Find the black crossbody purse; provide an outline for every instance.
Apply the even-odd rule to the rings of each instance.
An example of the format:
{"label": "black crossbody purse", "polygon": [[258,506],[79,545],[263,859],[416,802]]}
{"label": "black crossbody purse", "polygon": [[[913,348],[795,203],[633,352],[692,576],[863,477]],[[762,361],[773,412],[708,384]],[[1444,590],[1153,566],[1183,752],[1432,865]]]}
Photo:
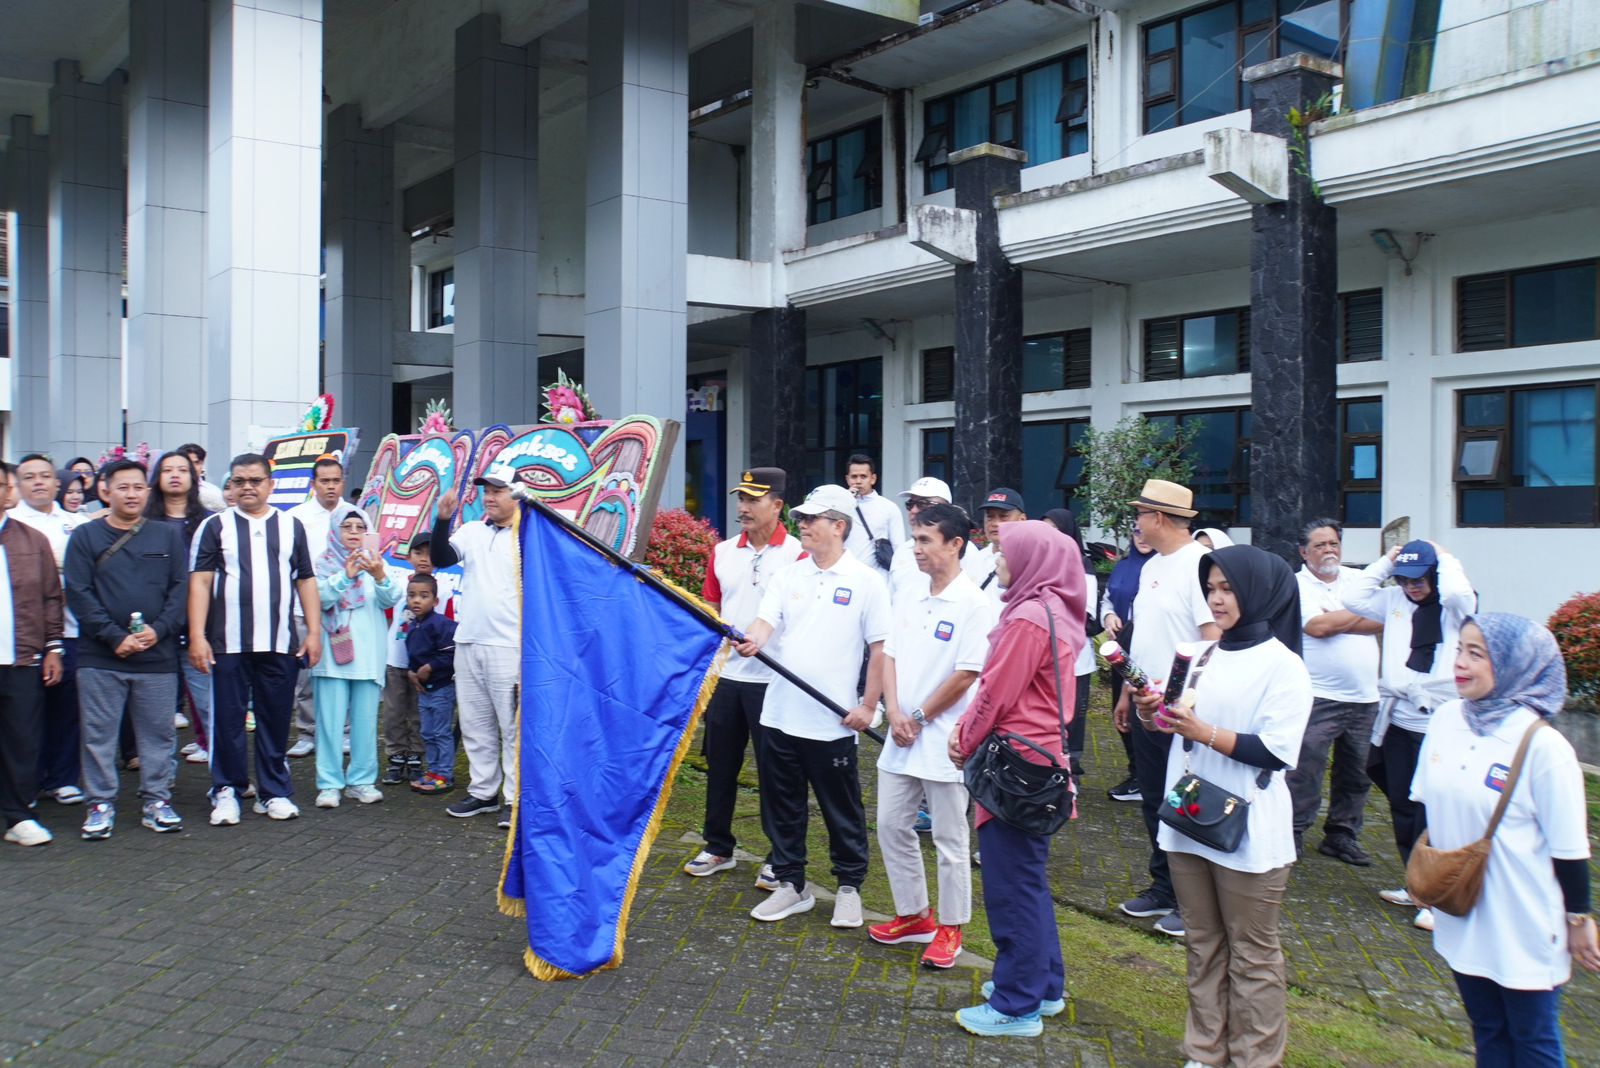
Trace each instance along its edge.
{"label": "black crossbody purse", "polygon": [[[990,733],[965,763],[964,781],[973,799],[996,818],[1017,829],[1033,835],[1050,836],[1071,818],[1075,793],[1069,770],[1039,745],[1014,733],[996,730]],[[1057,687],[1057,701],[1063,753],[1067,751],[1067,728],[1062,697],[1060,665],[1052,616],[1047,612],[1051,652]],[[1015,741],[1041,755],[1049,763],[1039,764],[1022,757],[1010,743]]]}
{"label": "black crossbody purse", "polygon": [[[1220,852],[1231,853],[1239,847],[1247,828],[1250,799],[1243,798],[1192,773],[1189,766],[1194,743],[1192,739],[1184,739],[1185,763],[1183,773],[1162,801],[1157,812],[1157,818],[1189,838]],[[1197,663],[1189,681],[1191,688],[1196,684],[1216,646],[1212,645]],[[1265,788],[1270,781],[1272,771],[1263,768],[1255,781],[1255,792]]]}

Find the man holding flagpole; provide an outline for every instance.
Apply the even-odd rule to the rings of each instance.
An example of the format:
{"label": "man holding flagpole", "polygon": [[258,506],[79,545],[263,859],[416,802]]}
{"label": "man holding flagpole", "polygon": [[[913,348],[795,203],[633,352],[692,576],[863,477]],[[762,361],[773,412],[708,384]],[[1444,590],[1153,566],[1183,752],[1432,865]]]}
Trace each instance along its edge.
{"label": "man holding flagpole", "polygon": [[[863,923],[859,889],[868,868],[868,838],[858,771],[856,733],[869,727],[882,692],[883,645],[891,625],[888,587],[878,572],[844,551],[856,500],[844,487],[824,484],[791,510],[800,526],[802,547],[810,554],[783,571],[764,591],[759,614],[736,651],[749,658],[773,641],[772,655],[833,702],[851,710],[843,721],[781,676],[768,685],[762,715],[767,759],[758,765],[763,811],[771,839],[774,874],[780,886],[750,914],[757,920],[772,922],[812,909],[816,903],[806,884],[807,787],[814,793],[829,834],[830,856],[839,887],[831,925],[857,928]],[[857,690],[862,647],[870,649],[865,696]]]}

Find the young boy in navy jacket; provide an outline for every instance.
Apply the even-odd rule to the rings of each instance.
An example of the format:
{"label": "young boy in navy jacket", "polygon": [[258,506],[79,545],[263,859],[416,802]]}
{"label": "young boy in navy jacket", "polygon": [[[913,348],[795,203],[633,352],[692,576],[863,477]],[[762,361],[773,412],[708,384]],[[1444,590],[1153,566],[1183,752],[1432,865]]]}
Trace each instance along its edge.
{"label": "young boy in navy jacket", "polygon": [[411,577],[407,586],[407,607],[412,617],[405,638],[408,661],[408,676],[417,693],[421,732],[428,771],[411,784],[413,790],[427,794],[443,792],[453,787],[455,756],[453,725],[456,696],[454,677],[455,622],[435,611],[438,603],[438,584],[434,574],[418,572]]}

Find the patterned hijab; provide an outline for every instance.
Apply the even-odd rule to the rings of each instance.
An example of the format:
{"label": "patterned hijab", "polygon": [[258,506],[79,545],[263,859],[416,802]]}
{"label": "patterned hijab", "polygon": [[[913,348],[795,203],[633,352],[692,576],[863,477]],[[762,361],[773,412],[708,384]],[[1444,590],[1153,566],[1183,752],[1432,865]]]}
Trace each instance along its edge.
{"label": "patterned hijab", "polygon": [[1524,707],[1544,718],[1551,718],[1563,708],[1567,690],[1566,669],[1556,640],[1544,626],[1520,616],[1507,613],[1486,613],[1466,620],[1475,624],[1483,633],[1494,675],[1494,687],[1484,699],[1463,699],[1463,715],[1473,733],[1481,737],[1492,733],[1517,707]]}
{"label": "patterned hijab", "polygon": [[[318,579],[329,578],[343,573],[351,551],[343,545],[341,523],[355,515],[366,521],[365,515],[358,510],[350,510],[341,514],[330,524],[327,548],[316,561],[315,572]],[[335,603],[322,602],[323,614],[330,626],[335,622],[337,612],[342,611],[347,613],[363,605],[366,598],[367,574],[359,572]]]}

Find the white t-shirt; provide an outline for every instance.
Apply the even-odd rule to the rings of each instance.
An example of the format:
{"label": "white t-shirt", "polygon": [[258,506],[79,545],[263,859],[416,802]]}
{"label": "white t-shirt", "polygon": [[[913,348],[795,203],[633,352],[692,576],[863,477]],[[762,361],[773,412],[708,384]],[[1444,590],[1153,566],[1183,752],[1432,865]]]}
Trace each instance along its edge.
{"label": "white t-shirt", "polygon": [[[1075,676],[1091,674],[1097,669],[1095,640],[1086,638],[1075,665]],[[1092,571],[1085,571],[1086,620],[1092,616],[1093,608],[1097,601],[1098,585],[1097,577]]]}
{"label": "white t-shirt", "polygon": [[[880,573],[845,552],[828,570],[820,569],[810,556],[783,570],[765,591],[757,617],[775,628],[767,651],[787,668],[847,711],[859,702],[858,680],[865,645],[887,639],[891,623],[888,589]],[[760,723],[796,737],[827,741],[856,735],[835,715],[781,677],[775,677],[767,688]]]}
{"label": "white t-shirt", "polygon": [[463,562],[456,643],[515,648],[520,647],[520,605],[518,601],[521,584],[517,566],[516,531],[511,527],[497,527],[484,519],[462,524],[450,537],[450,545]]}
{"label": "white t-shirt", "polygon": [[[704,595],[707,600],[718,602],[722,620],[742,632],[748,630],[756,619],[764,591],[778,575],[803,554],[800,541],[779,524],[767,544],[759,550],[750,545],[746,534],[720,542],[714,548]],[[757,658],[744,658],[735,654],[726,659],[721,678],[753,683],[769,683],[773,672]]]}
{"label": "white t-shirt", "polygon": [[[34,509],[24,501],[20,501],[10,512],[10,516],[40,532],[48,539],[62,579],[63,591],[65,586],[64,565],[67,545],[72,531],[82,524],[95,521],[92,516],[70,512],[58,504],[52,502],[50,512],[45,512]],[[79,636],[78,625],[74,613],[67,607],[63,596],[63,637],[74,638]]]}
{"label": "white t-shirt", "polygon": [[[1238,733],[1257,735],[1270,753],[1292,768],[1297,760],[1313,699],[1309,674],[1301,658],[1274,638],[1245,650],[1216,650],[1202,671],[1196,689],[1195,715],[1201,720]],[[1246,873],[1266,872],[1295,862],[1291,797],[1282,771],[1272,773],[1267,786],[1258,792],[1255,783],[1262,770],[1220,754],[1197,740],[1186,754],[1182,739],[1173,735],[1164,786],[1169,792],[1185,771],[1186,756],[1192,773],[1250,802],[1245,835],[1235,852],[1223,853],[1206,846],[1161,822],[1157,842],[1163,850],[1199,855],[1220,866]],[[1140,616],[1138,626],[1146,626],[1149,618]]]}
{"label": "white t-shirt", "polygon": [[[1542,729],[1533,737],[1519,781],[1494,837],[1479,901],[1465,918],[1434,910],[1434,947],[1456,972],[1489,979],[1510,989],[1548,990],[1568,982],[1571,972],[1564,901],[1551,861],[1589,858],[1583,776],[1571,745],[1554,729]],[[1420,753],[1411,789],[1412,798],[1426,804],[1429,844],[1444,850],[1460,848],[1483,836],[1521,740],[1536,714],[1524,708],[1512,712],[1490,735],[1480,738],[1469,730],[1458,701],[1444,704],[1433,712]]]}
{"label": "white t-shirt", "polygon": [[1453,665],[1456,656],[1461,622],[1476,609],[1476,597],[1458,559],[1441,551],[1437,572],[1439,594],[1443,610],[1441,618],[1442,640],[1436,647],[1431,671],[1422,674],[1406,666],[1411,653],[1412,619],[1417,607],[1398,586],[1382,586],[1393,574],[1393,566],[1386,555],[1356,573],[1341,591],[1346,609],[1384,624],[1380,683],[1394,701],[1389,711],[1393,724],[1417,733],[1427,731],[1429,711],[1457,698]]}
{"label": "white t-shirt", "polygon": [[[883,651],[895,660],[898,704],[907,717],[957,670],[981,671],[988,655],[990,633],[999,615],[990,601],[965,574],[959,574],[938,596],[926,591],[916,602],[906,601],[897,606],[891,633]],[[926,722],[911,747],[902,747],[888,736],[879,758],[878,769],[934,781],[961,782],[962,774],[948,759],[947,744],[953,725],[967,709],[976,681],[952,706]]]}
{"label": "white t-shirt", "polygon": [[850,513],[851,527],[845,546],[846,552],[877,571],[873,542],[876,539],[885,539],[898,548],[907,538],[906,523],[897,504],[874,492],[866,496],[857,498],[855,510]]}
{"label": "white t-shirt", "polygon": [[[1312,678],[1314,696],[1327,700],[1355,703],[1372,703],[1378,700],[1379,643],[1376,636],[1345,633],[1322,638],[1302,636],[1302,654]],[[1303,565],[1296,575],[1300,593],[1302,629],[1314,616],[1344,610],[1343,592],[1360,572],[1356,569],[1342,566],[1333,584],[1325,582]]]}
{"label": "white t-shirt", "polygon": [[[917,565],[914,554],[914,539],[908,538],[897,549],[893,558],[889,574],[892,603],[899,604],[908,599],[919,599],[927,594],[929,587],[928,577]],[[969,546],[961,558],[964,572],[966,559],[975,551]]]}
{"label": "white t-shirt", "polygon": [[1133,645],[1127,655],[1155,681],[1165,679],[1170,672],[1177,644],[1201,642],[1200,626],[1215,623],[1199,580],[1199,561],[1211,551],[1191,540],[1170,554],[1154,554],[1144,565],[1134,603],[1133,617],[1135,622]]}

